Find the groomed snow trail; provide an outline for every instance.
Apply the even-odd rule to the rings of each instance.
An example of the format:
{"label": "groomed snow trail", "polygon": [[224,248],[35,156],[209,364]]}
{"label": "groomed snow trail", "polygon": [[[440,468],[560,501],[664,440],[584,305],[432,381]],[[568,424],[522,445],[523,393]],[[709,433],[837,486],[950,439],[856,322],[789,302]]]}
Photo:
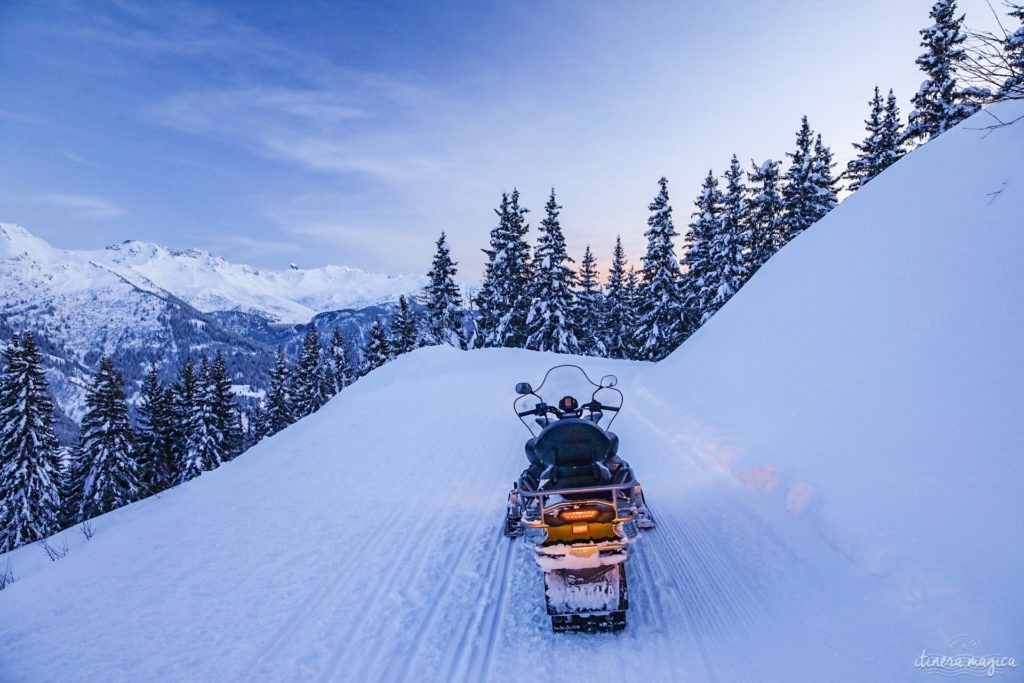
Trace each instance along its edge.
{"label": "groomed snow trail", "polygon": [[[586,673],[614,669],[621,680],[729,680],[757,675],[762,643],[770,642],[779,586],[790,585],[796,559],[761,512],[761,499],[660,433],[628,394],[628,381],[649,365],[578,358],[592,375],[617,372],[627,387],[627,407],[616,425],[626,455],[644,480],[659,528],[643,533],[628,567],[631,606],[623,634],[552,635],[543,604],[541,575],[524,543],[501,535],[505,494],[525,463],[522,447],[528,435],[511,411],[512,387],[517,380],[537,381],[547,367],[570,359],[507,349],[467,353],[428,348],[394,362],[349,389],[318,413],[263,443],[242,458],[179,489],[95,520],[95,538],[86,544],[77,531],[65,532],[72,549],[63,561],[43,564],[34,546],[11,555],[19,581],[0,595],[4,611],[19,617],[0,626],[0,679],[11,680],[63,679],[374,680],[503,681],[531,673],[545,679],[577,680]],[[40,603],[38,597],[47,586],[60,598]]]}

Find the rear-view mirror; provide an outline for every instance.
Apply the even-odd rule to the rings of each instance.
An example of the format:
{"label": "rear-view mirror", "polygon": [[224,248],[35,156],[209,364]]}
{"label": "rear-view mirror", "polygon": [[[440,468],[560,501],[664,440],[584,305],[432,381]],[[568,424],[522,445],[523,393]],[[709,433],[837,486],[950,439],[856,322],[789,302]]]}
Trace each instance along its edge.
{"label": "rear-view mirror", "polygon": [[604,388],[611,388],[616,386],[618,381],[616,376],[612,375],[606,375],[600,379],[600,386]]}
{"label": "rear-view mirror", "polygon": [[533,393],[532,386],[528,383],[523,382],[516,384],[515,389],[516,393],[522,395],[527,395]]}

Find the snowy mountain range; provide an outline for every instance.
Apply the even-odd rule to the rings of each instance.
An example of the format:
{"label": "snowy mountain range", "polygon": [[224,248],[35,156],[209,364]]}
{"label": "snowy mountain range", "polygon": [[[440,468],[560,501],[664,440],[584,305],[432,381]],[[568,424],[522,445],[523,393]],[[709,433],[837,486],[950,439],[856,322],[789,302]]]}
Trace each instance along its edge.
{"label": "snowy mountain range", "polygon": [[170,291],[204,313],[230,311],[257,314],[277,323],[304,324],[320,313],[345,309],[357,309],[395,301],[399,295],[417,291],[426,283],[425,277],[420,275],[389,275],[373,273],[350,267],[331,265],[313,269],[292,268],[285,271],[268,270],[231,262],[203,251],[191,249],[178,251],[147,242],[127,241],[99,251],[79,252],[82,256],[113,271],[141,289]]}
{"label": "snowy mountain range", "polygon": [[137,382],[152,363],[169,379],[186,356],[223,351],[239,385],[257,388],[263,384],[271,353],[279,345],[291,350],[306,323],[320,314],[341,325],[343,334],[358,348],[364,330],[376,315],[386,313],[398,295],[417,291],[426,279],[418,275],[389,276],[342,266],[274,271],[230,262],[200,250],[174,250],[154,244],[131,241],[99,250],[80,251],[57,249],[19,225],[0,223],[0,343],[19,330],[33,330],[49,360],[48,373],[57,401],[71,425],[79,415],[83,385],[101,355],[111,355],[130,383]]}

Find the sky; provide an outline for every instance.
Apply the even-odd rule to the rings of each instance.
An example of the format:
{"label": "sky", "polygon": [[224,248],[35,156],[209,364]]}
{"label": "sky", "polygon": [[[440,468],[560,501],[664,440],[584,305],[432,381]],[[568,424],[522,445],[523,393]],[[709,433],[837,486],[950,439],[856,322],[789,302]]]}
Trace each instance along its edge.
{"label": "sky", "polygon": [[[804,113],[844,166],[861,136],[873,86],[894,87],[904,114],[923,77],[913,62],[920,50],[918,30],[929,24],[930,0],[645,2],[554,1],[480,2],[140,2],[117,0],[27,2],[2,0],[0,12],[0,221],[19,223],[58,248],[93,248],[131,239],[205,249],[233,260],[265,267],[348,265],[389,273],[426,272],[438,234],[446,230],[463,281],[479,279],[500,193],[518,188],[536,226],[551,188],[557,192],[569,251],[578,259],[587,243],[606,265],[618,233],[634,263],[643,255],[648,204],[662,175],[668,177],[676,227],[682,233],[707,170],[723,173],[733,152],[745,163],[784,158]],[[985,0],[960,0],[968,25],[991,27],[993,14]]]}

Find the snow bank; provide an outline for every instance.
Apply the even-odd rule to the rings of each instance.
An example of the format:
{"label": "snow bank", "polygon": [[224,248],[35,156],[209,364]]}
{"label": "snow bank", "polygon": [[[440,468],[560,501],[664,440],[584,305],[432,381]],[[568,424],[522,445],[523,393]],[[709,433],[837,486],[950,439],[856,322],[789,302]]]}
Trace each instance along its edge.
{"label": "snow bank", "polygon": [[[878,589],[892,591],[893,609],[919,615],[933,633],[901,634],[905,649],[943,644],[958,633],[970,633],[993,650],[1013,651],[1023,658],[1024,597],[1019,578],[1024,565],[1024,408],[1024,315],[1020,260],[1024,247],[1024,122],[989,132],[978,129],[995,121],[984,111],[891,167],[775,256],[729,304],[679,350],[638,382],[645,399],[663,404],[654,419],[669,437],[686,439],[705,460],[731,472],[745,487],[763,490],[791,515],[803,517],[843,556],[867,574],[889,577]],[[1004,121],[1024,113],[1021,102],[991,108]]]}

